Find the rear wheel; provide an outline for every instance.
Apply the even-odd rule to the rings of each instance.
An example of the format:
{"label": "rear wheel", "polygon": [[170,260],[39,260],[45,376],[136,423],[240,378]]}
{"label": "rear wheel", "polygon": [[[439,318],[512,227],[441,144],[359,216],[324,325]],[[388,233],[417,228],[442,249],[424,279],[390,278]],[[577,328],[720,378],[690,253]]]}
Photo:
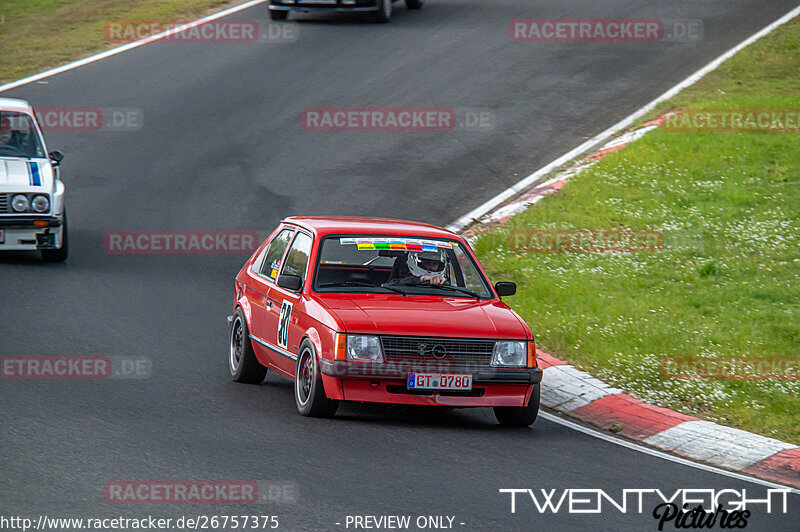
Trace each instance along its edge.
{"label": "rear wheel", "polygon": [[424,0],[406,0],[405,4],[406,2],[407,9],[419,9],[423,6],[424,2]]}
{"label": "rear wheel", "polygon": [[288,18],[289,10],[269,10],[270,19],[274,21],[282,21]]}
{"label": "rear wheel", "polygon": [[540,403],[540,384],[536,384],[530,399],[528,405],[521,407],[494,407],[495,416],[500,425],[512,427],[528,427],[534,423],[538,415]]}
{"label": "rear wheel", "polygon": [[379,6],[378,4],[379,9],[374,16],[374,20],[379,23],[387,23],[391,20],[392,12],[392,4],[393,0],[378,0]]}
{"label": "rear wheel", "polygon": [[253,350],[246,322],[242,311],[238,307],[232,319],[230,334],[229,367],[233,381],[252,384],[261,384],[269,370],[258,361]]}
{"label": "rear wheel", "polygon": [[68,233],[66,209],[63,214],[62,237],[62,244],[59,249],[45,250],[41,251],[42,260],[46,262],[64,262],[68,257]]}
{"label": "rear wheel", "polygon": [[296,405],[299,413],[304,416],[315,417],[333,417],[338,407],[338,401],[329,399],[325,394],[317,359],[312,346],[306,339],[301,345],[300,353],[297,360],[294,385]]}

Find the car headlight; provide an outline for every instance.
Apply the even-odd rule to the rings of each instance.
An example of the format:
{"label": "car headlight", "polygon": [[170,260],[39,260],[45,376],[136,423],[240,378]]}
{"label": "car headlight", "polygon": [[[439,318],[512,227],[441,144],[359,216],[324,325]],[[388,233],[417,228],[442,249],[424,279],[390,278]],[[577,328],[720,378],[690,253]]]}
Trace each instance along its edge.
{"label": "car headlight", "polygon": [[380,341],[377,336],[354,335],[347,335],[346,354],[346,360],[350,361],[382,363],[384,360]]}
{"label": "car headlight", "polygon": [[26,212],[29,207],[29,200],[27,196],[22,194],[17,195],[13,196],[11,204],[14,211],[19,212]]}
{"label": "car headlight", "polygon": [[50,201],[46,196],[42,195],[37,195],[36,197],[35,195],[31,204],[34,211],[39,213],[43,213],[48,211],[50,207]]}
{"label": "car headlight", "polygon": [[502,366],[525,367],[527,364],[527,342],[523,341],[497,341],[494,347],[491,366]]}

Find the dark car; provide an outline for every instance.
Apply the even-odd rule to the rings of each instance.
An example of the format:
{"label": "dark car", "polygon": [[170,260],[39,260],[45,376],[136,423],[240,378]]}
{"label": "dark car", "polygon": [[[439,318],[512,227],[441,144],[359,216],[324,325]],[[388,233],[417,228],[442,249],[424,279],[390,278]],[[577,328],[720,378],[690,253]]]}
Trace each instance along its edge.
{"label": "dark car", "polygon": [[[394,3],[400,0],[271,0],[269,8],[271,20],[286,20],[290,11],[301,12],[365,12],[371,15],[376,22],[388,23],[391,18]],[[411,9],[420,9],[425,0],[405,0],[406,8]]]}

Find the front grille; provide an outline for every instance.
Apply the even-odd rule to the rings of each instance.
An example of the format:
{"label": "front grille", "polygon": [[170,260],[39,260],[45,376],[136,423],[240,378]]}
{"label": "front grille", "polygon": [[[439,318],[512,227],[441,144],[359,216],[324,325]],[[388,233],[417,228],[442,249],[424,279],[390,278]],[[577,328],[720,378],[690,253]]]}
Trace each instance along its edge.
{"label": "front grille", "polygon": [[4,193],[0,193],[0,214],[7,214],[10,212],[9,199],[9,194]]}
{"label": "front grille", "polygon": [[491,340],[400,336],[382,336],[381,339],[386,362],[412,368],[416,371],[443,372],[469,372],[490,367],[495,342]]}

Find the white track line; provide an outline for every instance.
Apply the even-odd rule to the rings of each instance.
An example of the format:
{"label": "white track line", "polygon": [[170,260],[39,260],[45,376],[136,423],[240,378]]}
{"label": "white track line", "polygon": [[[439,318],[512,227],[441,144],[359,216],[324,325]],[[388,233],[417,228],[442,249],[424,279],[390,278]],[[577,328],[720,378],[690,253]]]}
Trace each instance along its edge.
{"label": "white track line", "polygon": [[693,84],[731,57],[744,48],[800,14],[800,5],[782,17],[723,54],[670,89],[657,98],[624,119],[587,141],[526,177],[507,189],[466,214],[447,226],[447,229],[457,232],[467,227],[475,220],[483,216],[506,201],[520,194],[540,179],[561,166],[577,158],[594,147],[630,125],[650,111],[658,104],[672,97],[685,88]]}
{"label": "white track line", "polygon": [[115,55],[161,39],[168,35],[173,35],[188,29],[232,14],[266,2],[268,0],[251,0],[247,2],[177,27],[106,51],[47,71],[0,86],[0,92],[8,90],[68,71]]}
{"label": "white track line", "polygon": [[539,416],[549,421],[562,425],[566,427],[603,440],[609,442],[650,455],[690,467],[730,477],[738,480],[750,482],[774,489],[787,489],[796,494],[800,494],[800,490],[779,484],[729,471],[676,456],[644,446],[643,444],[613,436],[584,426],[548,412],[540,411]]}

